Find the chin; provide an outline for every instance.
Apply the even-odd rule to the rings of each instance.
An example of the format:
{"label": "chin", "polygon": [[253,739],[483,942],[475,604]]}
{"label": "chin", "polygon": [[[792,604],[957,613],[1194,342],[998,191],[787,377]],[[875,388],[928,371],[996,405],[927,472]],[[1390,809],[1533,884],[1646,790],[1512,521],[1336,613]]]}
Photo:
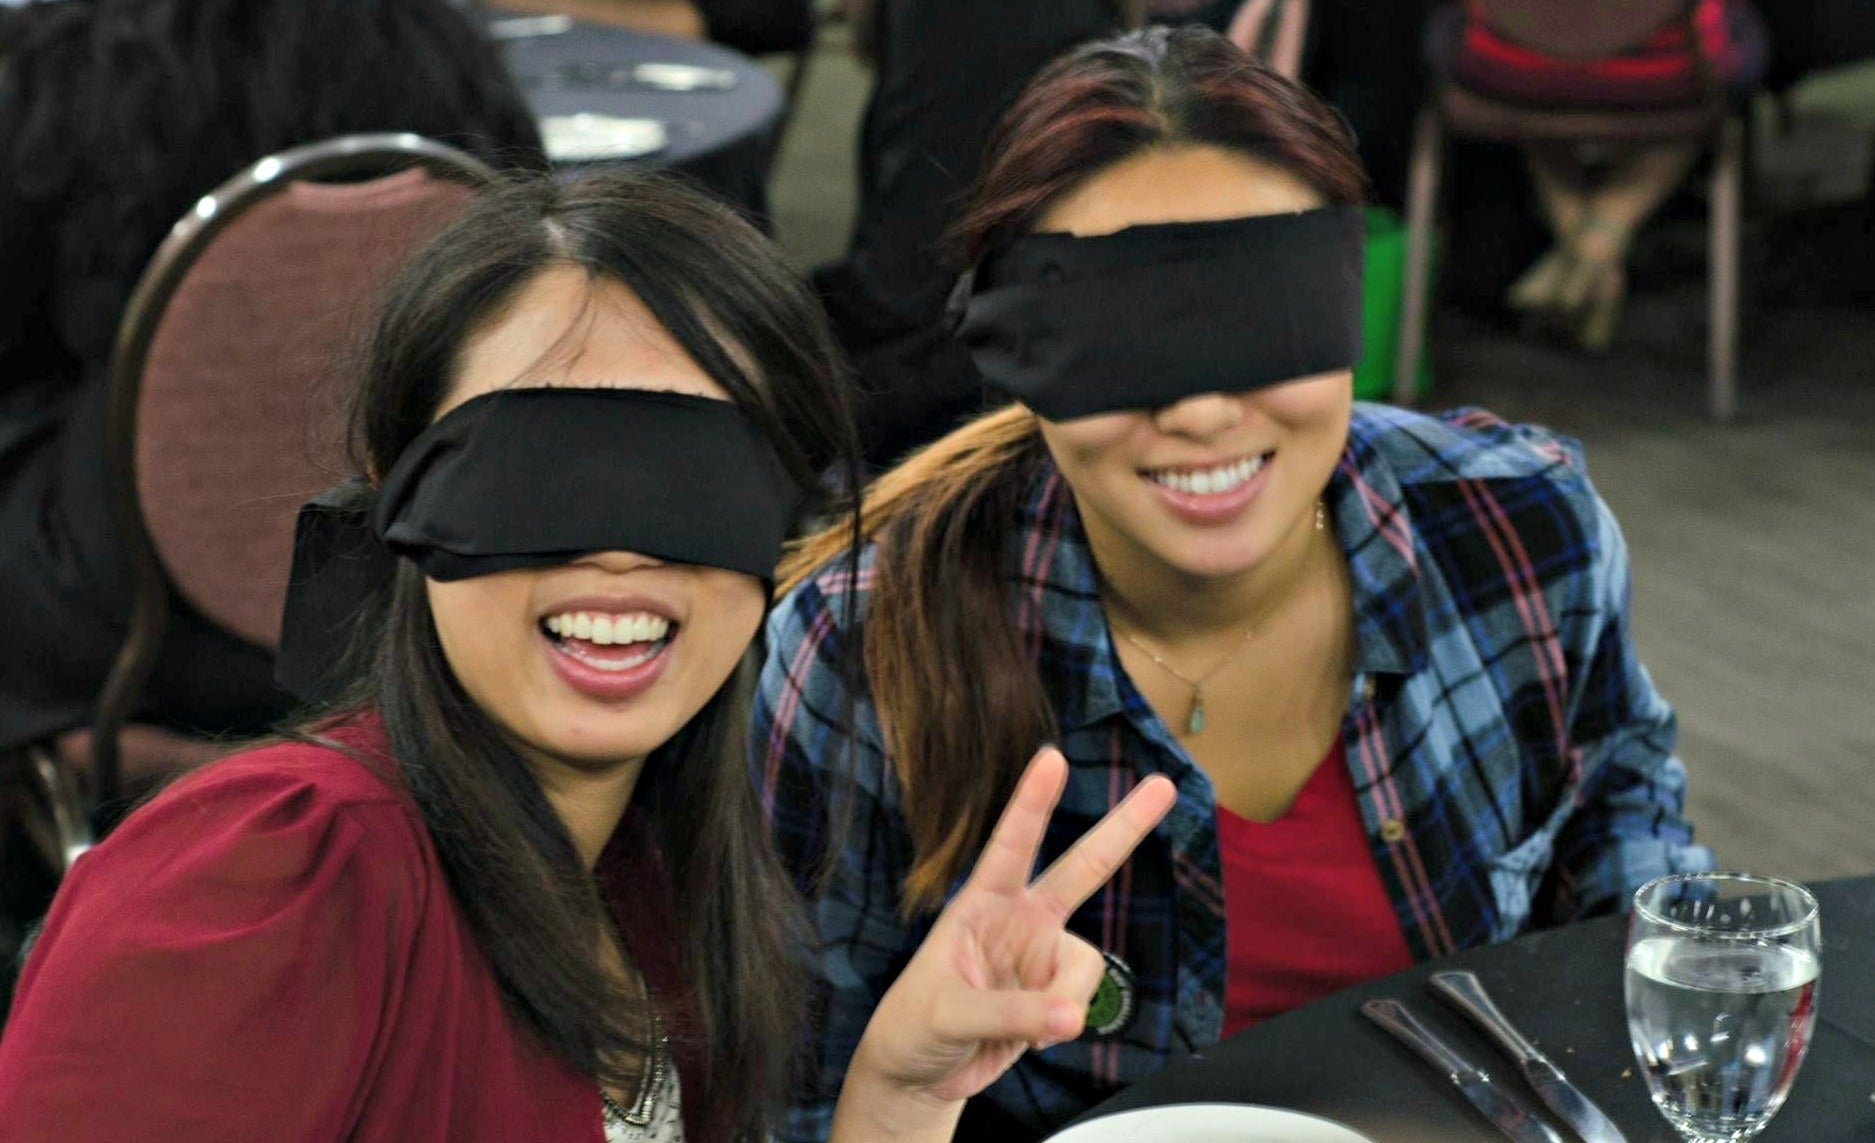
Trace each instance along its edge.
{"label": "chin", "polygon": [[568,764],[587,769],[601,769],[644,758],[670,739],[671,735],[659,737],[636,733],[629,735],[594,736],[543,743],[543,748]]}
{"label": "chin", "polygon": [[1207,534],[1178,534],[1162,535],[1157,542],[1145,546],[1152,556],[1183,575],[1195,578],[1223,578],[1248,572],[1270,554],[1271,545],[1253,530],[1239,526],[1228,531],[1214,530]]}
{"label": "chin", "polygon": [[1223,579],[1248,572],[1254,568],[1258,561],[1256,556],[1238,552],[1223,553],[1219,552],[1189,553],[1161,556],[1168,565],[1190,578],[1210,580]]}
{"label": "chin", "polygon": [[611,712],[594,718],[590,711],[585,718],[565,717],[550,727],[535,726],[525,735],[516,735],[522,745],[536,753],[582,770],[600,770],[645,757],[671,738],[678,728],[673,726],[668,733],[660,734],[661,720],[649,719],[638,713]]}

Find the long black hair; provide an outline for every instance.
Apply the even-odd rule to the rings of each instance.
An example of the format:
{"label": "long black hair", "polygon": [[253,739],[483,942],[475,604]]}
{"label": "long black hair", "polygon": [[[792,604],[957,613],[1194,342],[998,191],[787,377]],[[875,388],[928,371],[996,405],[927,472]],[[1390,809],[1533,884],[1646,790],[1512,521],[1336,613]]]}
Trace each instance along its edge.
{"label": "long black hair", "polygon": [[[55,276],[72,288],[110,288],[117,308],[170,227],[198,198],[265,154],[345,133],[411,130],[468,150],[496,166],[544,167],[539,137],[527,106],[472,16],[445,0],[74,0],[0,11],[0,224],[38,230],[43,244],[26,257],[51,260],[50,268],[0,265],[0,272]],[[98,355],[99,346],[74,346],[82,356]],[[15,235],[0,246],[12,250],[24,236]],[[96,335],[108,347],[109,325]]]}
{"label": "long black hair", "polygon": [[[353,457],[364,473],[383,474],[432,419],[453,384],[461,348],[541,271],[567,265],[628,287],[773,444],[812,512],[846,511],[860,468],[839,354],[818,303],[771,245],[730,209],[666,179],[614,174],[568,183],[545,177],[515,178],[482,199],[415,258],[394,283],[364,350],[350,423]],[[438,641],[417,569],[402,563],[355,629],[367,633],[353,661],[365,664],[343,704],[379,709],[398,767],[424,816],[459,907],[489,960],[512,1011],[568,1063],[589,1074],[630,1085],[642,1064],[647,1012],[604,972],[595,954],[604,906],[571,838],[520,758],[454,678]],[[804,1007],[804,928],[791,884],[775,856],[745,758],[755,658],[752,652],[693,719],[649,758],[634,799],[660,849],[677,900],[677,946],[700,1004],[711,1084],[684,1098],[704,1100],[710,1120],[742,1135],[757,1133],[785,1096]]]}

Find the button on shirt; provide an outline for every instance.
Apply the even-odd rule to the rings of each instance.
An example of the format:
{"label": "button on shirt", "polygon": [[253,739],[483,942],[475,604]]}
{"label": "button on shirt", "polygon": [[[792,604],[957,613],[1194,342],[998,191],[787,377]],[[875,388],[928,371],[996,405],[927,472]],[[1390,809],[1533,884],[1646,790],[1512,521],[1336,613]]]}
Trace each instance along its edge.
{"label": "button on shirt", "polygon": [[[1627,552],[1614,520],[1591,486],[1575,443],[1469,409],[1439,417],[1357,403],[1345,452],[1325,492],[1352,584],[1356,649],[1341,744],[1375,865],[1411,955],[1418,960],[1513,936],[1524,930],[1624,908],[1635,887],[1664,872],[1710,867],[1711,854],[1691,841],[1672,715],[1636,659],[1629,634]],[[1169,775],[1180,793],[1172,811],[1121,870],[1070,919],[1071,930],[1129,964],[1137,983],[1137,1015],[1125,1029],[1026,1054],[981,1096],[998,1121],[1042,1135],[1131,1082],[1217,1042],[1224,1013],[1228,930],[1212,786],[1122,671],[1098,597],[1096,572],[1069,488],[1046,460],[1033,476],[1007,558],[1010,605],[1055,711],[1071,773],[1039,859],[1050,862],[1150,773]],[[843,628],[849,592],[862,625],[875,562],[868,548],[855,574],[840,559],[791,591],[772,613],[752,732],[752,763],[785,858],[796,868],[820,941],[815,1065],[780,1134],[786,1140],[824,1140],[841,1080],[871,1011],[928,929],[930,917],[901,918],[899,890],[912,859],[895,776],[867,693],[848,694],[841,657],[860,653],[859,631]],[[829,877],[817,879],[829,805],[851,800]],[[841,719],[850,709],[857,746],[843,758]]]}
{"label": "button on shirt", "polygon": [[1227,917],[1227,967],[1223,1036],[1342,989],[1407,967],[1413,962],[1378,872],[1346,763],[1344,745],[1338,740],[1283,813],[1269,822],[1250,821],[1219,805],[1217,823]]}

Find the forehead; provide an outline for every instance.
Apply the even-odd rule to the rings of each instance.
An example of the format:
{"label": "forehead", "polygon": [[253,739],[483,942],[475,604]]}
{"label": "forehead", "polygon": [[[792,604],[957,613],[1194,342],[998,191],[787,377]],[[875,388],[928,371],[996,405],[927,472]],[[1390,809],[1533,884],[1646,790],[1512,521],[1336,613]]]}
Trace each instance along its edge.
{"label": "forehead", "polygon": [[1322,196],[1301,179],[1279,167],[1235,151],[1209,146],[1152,147],[1103,169],[1068,191],[1042,213],[1034,230],[1041,232],[1064,232],[1080,236],[1106,235],[1130,226],[1180,222],[1198,222],[1302,211],[1326,205]]}
{"label": "forehead", "polygon": [[610,278],[592,277],[578,267],[558,266],[544,270],[523,284],[502,310],[469,337],[458,357],[454,382],[436,417],[473,397],[516,386],[633,388],[672,391],[725,400],[730,396],[687,352],[628,287]]}

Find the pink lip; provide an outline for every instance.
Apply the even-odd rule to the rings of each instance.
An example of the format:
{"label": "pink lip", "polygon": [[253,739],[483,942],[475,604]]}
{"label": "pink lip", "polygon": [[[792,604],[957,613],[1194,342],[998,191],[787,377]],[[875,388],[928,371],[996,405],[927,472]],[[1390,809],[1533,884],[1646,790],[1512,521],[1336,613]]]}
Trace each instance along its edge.
{"label": "pink lip", "polygon": [[642,595],[590,595],[559,601],[540,612],[538,618],[543,620],[550,616],[565,613],[589,612],[614,614],[640,612],[651,614],[676,622],[678,617],[669,605]]}
{"label": "pink lip", "polygon": [[619,614],[640,612],[656,615],[671,621],[673,628],[663,647],[645,662],[623,670],[603,670],[582,661],[567,652],[542,629],[539,634],[549,665],[568,686],[589,697],[612,702],[627,700],[645,692],[655,684],[670,659],[670,652],[681,630],[669,606],[642,596],[585,596],[561,601],[540,616],[542,620],[551,615],[582,612]]}
{"label": "pink lip", "polygon": [[1224,493],[1200,494],[1182,492],[1168,487],[1142,475],[1142,480],[1177,518],[1196,525],[1216,525],[1232,521],[1249,507],[1267,483],[1274,457],[1270,455],[1248,480]]}
{"label": "pink lip", "polygon": [[550,665],[557,675],[573,689],[590,697],[607,701],[623,701],[643,693],[652,687],[661,675],[669,659],[674,636],[658,652],[645,662],[623,670],[613,671],[602,670],[585,663],[563,650],[543,633],[541,637]]}

